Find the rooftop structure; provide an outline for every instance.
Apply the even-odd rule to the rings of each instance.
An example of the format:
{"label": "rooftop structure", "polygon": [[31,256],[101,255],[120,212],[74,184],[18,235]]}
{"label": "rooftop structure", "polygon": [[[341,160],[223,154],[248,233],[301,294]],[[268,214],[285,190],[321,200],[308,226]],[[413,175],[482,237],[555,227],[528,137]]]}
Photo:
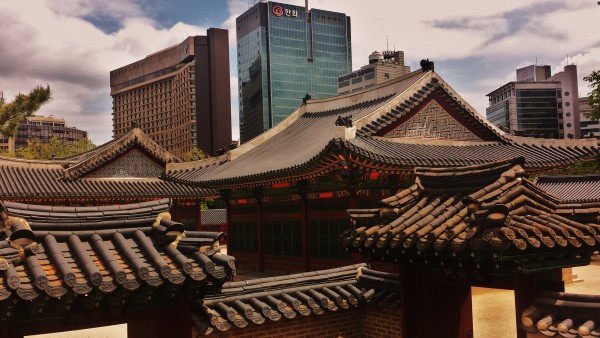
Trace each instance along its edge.
{"label": "rooftop structure", "polygon": [[382,82],[402,76],[411,72],[410,66],[405,66],[404,61],[404,51],[386,51],[382,52],[374,51],[369,57],[369,64],[356,71],[341,76],[337,78],[338,88],[338,95],[345,94],[373,86]]}
{"label": "rooftop structure", "polygon": [[227,149],[231,143],[231,133],[228,32],[222,29],[209,28],[206,36],[197,36],[189,37],[179,44],[152,54],[141,60],[110,72],[111,95],[113,99],[113,133],[116,138],[126,133],[134,126],[138,126],[159,145],[180,158],[194,147],[202,150],[209,155],[214,155],[221,149]]}

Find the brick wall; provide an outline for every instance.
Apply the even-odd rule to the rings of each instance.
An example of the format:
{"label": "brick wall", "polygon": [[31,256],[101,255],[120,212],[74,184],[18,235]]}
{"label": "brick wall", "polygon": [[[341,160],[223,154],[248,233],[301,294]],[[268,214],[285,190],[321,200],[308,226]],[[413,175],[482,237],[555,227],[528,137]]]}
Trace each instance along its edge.
{"label": "brick wall", "polygon": [[284,318],[276,322],[271,322],[260,325],[249,324],[245,329],[232,328],[226,332],[214,332],[206,337],[211,338],[309,338],[338,338],[339,334],[344,338],[401,338],[400,311],[390,312],[375,310],[360,310],[343,310],[333,313],[329,312],[319,316],[312,314],[306,317],[289,320]]}
{"label": "brick wall", "polygon": [[402,338],[401,313],[400,309],[392,312],[388,311],[365,310],[361,319],[362,321],[362,337],[367,338]]}

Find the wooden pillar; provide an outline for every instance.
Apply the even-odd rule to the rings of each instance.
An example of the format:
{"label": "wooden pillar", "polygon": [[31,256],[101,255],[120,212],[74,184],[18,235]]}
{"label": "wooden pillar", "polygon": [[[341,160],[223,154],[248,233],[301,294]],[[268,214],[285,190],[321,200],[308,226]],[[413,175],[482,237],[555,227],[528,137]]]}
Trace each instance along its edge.
{"label": "wooden pillar", "polygon": [[201,229],[202,224],[201,215],[201,208],[202,200],[195,202],[196,211],[197,219],[196,226],[196,230],[200,231]]}
{"label": "wooden pillar", "polygon": [[172,214],[171,215],[173,220],[178,221],[179,221],[180,209],[179,211],[180,205],[179,207],[178,202],[179,201],[175,200],[173,202]]}
{"label": "wooden pillar", "polygon": [[473,323],[471,289],[470,284],[454,283],[449,282],[439,273],[430,273],[420,271],[418,283],[421,307],[420,312],[417,308],[420,318],[419,322],[419,337],[428,338],[446,337],[449,338],[471,338],[473,335]]}
{"label": "wooden pillar", "polygon": [[519,273],[514,276],[514,286],[515,308],[517,334],[517,338],[527,338],[527,333],[520,328],[521,322],[521,315],[528,307],[532,305],[539,296],[542,290],[564,292],[564,283],[562,280],[562,270],[559,268],[550,271],[538,273],[525,274]]}
{"label": "wooden pillar", "polygon": [[263,273],[264,269],[264,223],[263,225],[264,219],[264,215],[262,197],[262,188],[258,187],[253,189],[253,195],[257,202],[258,212],[258,225],[257,234],[258,240],[257,238],[258,250],[258,271]]}
{"label": "wooden pillar", "polygon": [[22,338],[25,336],[21,333],[18,333],[16,329],[15,331],[12,321],[13,320],[6,320],[0,322],[0,337],[13,338]]}
{"label": "wooden pillar", "polygon": [[191,338],[192,332],[191,309],[190,302],[183,299],[176,298],[169,306],[163,318],[160,318],[160,322],[157,328],[157,337],[172,337]]}
{"label": "wooden pillar", "polygon": [[310,225],[308,217],[308,205],[307,201],[306,194],[303,194],[301,199],[302,207],[302,241],[303,245],[304,265],[304,271],[310,271]]}
{"label": "wooden pillar", "polygon": [[400,279],[401,309],[402,313],[401,317],[402,337],[419,337],[419,323],[421,319],[420,313],[421,303],[418,290],[419,290],[418,271],[410,265],[402,264],[400,267]]}

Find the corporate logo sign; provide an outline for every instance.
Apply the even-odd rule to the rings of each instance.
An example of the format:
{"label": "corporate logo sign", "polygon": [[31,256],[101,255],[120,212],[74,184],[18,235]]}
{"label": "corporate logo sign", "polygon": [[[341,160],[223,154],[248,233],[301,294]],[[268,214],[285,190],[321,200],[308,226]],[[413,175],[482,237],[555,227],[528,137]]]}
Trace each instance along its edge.
{"label": "corporate logo sign", "polygon": [[272,12],[275,16],[280,17],[286,15],[284,16],[292,17],[296,17],[298,16],[298,12],[297,10],[285,9],[281,6],[279,5],[277,5],[272,7]]}

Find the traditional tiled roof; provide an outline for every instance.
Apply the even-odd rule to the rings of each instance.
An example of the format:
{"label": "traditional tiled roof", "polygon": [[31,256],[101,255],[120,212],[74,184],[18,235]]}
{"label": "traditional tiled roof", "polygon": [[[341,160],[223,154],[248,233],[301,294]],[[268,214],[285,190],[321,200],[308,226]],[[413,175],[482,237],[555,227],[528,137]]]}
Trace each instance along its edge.
{"label": "traditional tiled roof", "polygon": [[559,336],[571,338],[583,338],[600,337],[600,311],[600,296],[554,292],[543,292],[536,302],[521,315],[521,329],[531,333],[539,332],[550,337]]}
{"label": "traditional tiled roof", "polygon": [[244,181],[260,180],[279,175],[291,175],[302,172],[313,163],[320,161],[321,157],[333,146],[332,137],[335,127],[335,121],[340,116],[350,115],[357,117],[363,116],[380,106],[390,97],[385,96],[346,107],[332,109],[321,112],[306,112],[284,132],[277,134],[263,143],[242,154],[233,160],[193,169],[178,169],[174,167],[168,174],[169,179],[180,182],[193,183],[201,181],[211,181],[207,185]]}
{"label": "traditional tiled roof", "polygon": [[383,309],[397,309],[400,305],[399,288],[400,284],[398,275],[368,269],[365,264],[361,264],[284,276],[264,278],[224,284],[221,293],[206,297],[198,304],[192,317],[195,326],[201,334],[209,334],[214,331],[226,331],[232,328],[243,328],[250,324],[260,325],[268,321],[290,320],[312,314],[321,315],[333,311],[340,311],[367,306]]}
{"label": "traditional tiled roof", "polygon": [[131,292],[141,288],[179,287],[185,285],[192,288],[210,287],[217,288],[235,273],[235,262],[233,257],[219,253],[218,242],[223,233],[184,231],[183,224],[172,221],[168,212],[171,202],[167,199],[124,205],[89,207],[57,207],[5,202],[1,203],[1,209],[3,230],[0,234],[0,304],[9,298],[28,301],[42,296],[57,299],[66,296],[73,297],[94,292],[107,294],[119,289]]}
{"label": "traditional tiled roof", "polygon": [[392,140],[381,138],[364,138],[359,137],[346,141],[346,146],[355,153],[369,158],[373,158],[390,165],[390,168],[413,168],[417,166],[448,167],[474,165],[494,162],[523,156],[526,160],[525,166],[530,169],[539,169],[564,166],[583,160],[591,158],[599,154],[598,147],[576,146],[571,147],[539,145],[535,144],[523,144],[515,142],[463,142],[459,144],[453,144],[423,140],[418,141]]}
{"label": "traditional tiled roof", "polygon": [[[370,258],[403,260],[443,269],[451,265],[479,270],[531,271],[553,267],[588,264],[591,253],[600,247],[600,226],[598,222],[598,211],[587,209],[573,209],[570,214],[557,211],[560,200],[544,191],[526,179],[522,158],[474,166],[453,168],[415,168],[415,184],[380,202],[381,207],[374,209],[352,209],[348,211],[353,221],[354,227],[341,236],[343,245],[353,251],[359,251]],[[573,214],[589,214],[596,222],[584,224],[574,220]],[[536,260],[524,259],[528,255],[537,255]]]}
{"label": "traditional tiled roof", "polygon": [[535,182],[539,187],[552,194],[561,198],[564,203],[575,203],[600,202],[600,175],[574,175],[572,176],[541,176],[536,179]]}
{"label": "traditional tiled roof", "polygon": [[202,189],[164,180],[159,178],[134,178],[130,179],[122,178],[63,180],[63,169],[60,164],[49,161],[28,161],[5,158],[0,158],[0,198],[6,200],[33,202],[45,204],[51,201],[63,202],[88,203],[89,200],[104,201],[141,200],[160,198],[187,199],[197,199],[203,196],[214,196],[218,194],[210,189]]}
{"label": "traditional tiled roof", "polygon": [[210,209],[206,210],[201,210],[201,225],[221,225],[227,223],[227,209]]}
{"label": "traditional tiled roof", "polygon": [[84,153],[78,154],[74,156],[66,158],[57,158],[56,160],[60,162],[64,162],[64,177],[71,180],[79,178],[87,174],[127,152],[135,147],[142,150],[163,164],[180,161],[176,157],[167,151],[155,142],[139,128],[134,128],[122,136]]}
{"label": "traditional tiled roof", "polygon": [[328,173],[350,162],[368,171],[411,171],[416,166],[436,166],[443,167],[473,165],[510,159],[521,156],[525,157],[527,169],[541,170],[570,165],[578,161],[593,158],[599,154],[598,145],[592,140],[534,140],[506,135],[486,121],[434,72],[420,70],[361,92],[326,99],[310,100],[279,125],[260,136],[220,157],[197,162],[167,164],[167,179],[177,182],[215,188],[249,188],[284,181],[292,183]]}

